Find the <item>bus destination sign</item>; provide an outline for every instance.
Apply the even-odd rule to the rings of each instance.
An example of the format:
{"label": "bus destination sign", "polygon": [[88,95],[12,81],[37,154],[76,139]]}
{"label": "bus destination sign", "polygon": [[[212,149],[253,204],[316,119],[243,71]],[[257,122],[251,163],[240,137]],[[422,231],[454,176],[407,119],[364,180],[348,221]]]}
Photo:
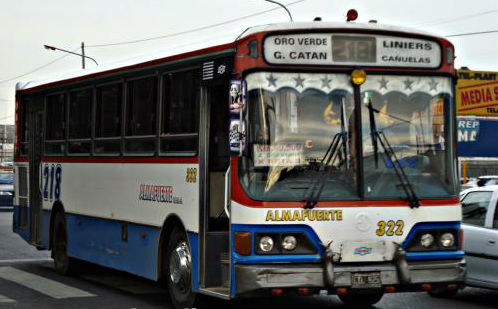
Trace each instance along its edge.
{"label": "bus destination sign", "polygon": [[428,40],[379,35],[351,34],[337,34],[309,33],[307,34],[272,35],[264,40],[264,54],[267,61],[272,64],[317,65],[356,65],[398,67],[437,68],[441,63],[441,49],[438,43]]}

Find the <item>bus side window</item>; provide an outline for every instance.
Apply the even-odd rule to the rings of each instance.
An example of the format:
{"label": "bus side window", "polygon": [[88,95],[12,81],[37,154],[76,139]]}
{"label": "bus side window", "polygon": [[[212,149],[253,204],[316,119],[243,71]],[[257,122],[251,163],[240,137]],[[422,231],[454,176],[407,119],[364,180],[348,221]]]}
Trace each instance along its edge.
{"label": "bus side window", "polygon": [[149,154],[155,152],[156,130],[157,90],[157,76],[148,77],[129,81],[127,85],[126,126],[126,131],[125,148],[126,152],[131,153]]}
{"label": "bus side window", "polygon": [[160,153],[171,153],[197,154],[198,142],[199,114],[200,86],[200,82],[198,69],[193,69],[185,71],[166,73],[163,79],[163,90],[164,92],[162,106],[161,124],[160,135]]}
{"label": "bus side window", "polygon": [[46,117],[45,121],[46,125],[45,138],[45,153],[49,155],[65,154],[65,144],[66,118],[65,120],[66,112],[66,96],[65,92],[60,94],[50,95],[46,97]]}
{"label": "bus side window", "polygon": [[94,150],[96,154],[104,153],[107,154],[119,154],[121,149],[121,129],[122,101],[123,97],[122,94],[123,88],[122,83],[116,83],[101,86],[97,88],[96,114],[95,119],[95,131]]}
{"label": "bus side window", "polygon": [[20,103],[20,156],[24,156],[28,155],[29,135],[28,115],[27,111],[27,107],[30,101],[29,99],[23,99]]}
{"label": "bus side window", "polygon": [[91,153],[91,139],[93,96],[93,88],[88,88],[86,89],[74,91],[70,93],[69,112],[68,127],[69,125],[68,148],[68,153]]}

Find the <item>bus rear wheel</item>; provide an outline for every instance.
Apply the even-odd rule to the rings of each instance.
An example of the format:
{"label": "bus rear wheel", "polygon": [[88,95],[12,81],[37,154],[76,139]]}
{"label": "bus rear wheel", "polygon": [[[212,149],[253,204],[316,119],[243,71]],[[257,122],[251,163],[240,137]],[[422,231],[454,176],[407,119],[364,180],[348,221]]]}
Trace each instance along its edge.
{"label": "bus rear wheel", "polygon": [[166,252],[166,281],[171,300],[175,308],[193,308],[195,305],[196,294],[192,291],[192,262],[189,245],[184,232],[180,228],[175,228],[171,233]]}
{"label": "bus rear wheel", "polygon": [[54,267],[56,272],[62,275],[69,275],[74,272],[75,268],[75,261],[68,256],[67,251],[67,232],[65,216],[63,212],[60,211],[55,214],[52,244],[53,243],[52,254],[54,261]]}
{"label": "bus rear wheel", "polygon": [[369,294],[355,294],[337,295],[340,299],[345,305],[357,307],[365,307],[370,306],[380,301],[383,296],[383,293],[371,293]]}

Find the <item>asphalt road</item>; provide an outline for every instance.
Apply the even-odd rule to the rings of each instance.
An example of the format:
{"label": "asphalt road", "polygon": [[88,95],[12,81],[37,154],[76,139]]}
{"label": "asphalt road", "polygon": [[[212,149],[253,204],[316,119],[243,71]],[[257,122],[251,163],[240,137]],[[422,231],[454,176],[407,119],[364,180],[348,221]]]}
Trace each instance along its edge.
{"label": "asphalt road", "polygon": [[[12,233],[11,228],[12,212],[0,212],[0,309],[39,308],[55,309],[62,308],[103,308],[107,309],[116,308],[171,308],[166,291],[156,283],[123,273],[86,264],[78,275],[70,277],[61,276],[55,273],[47,252],[38,251],[24,242],[20,237]],[[397,309],[470,308],[496,308],[498,301],[498,292],[483,289],[467,288],[451,299],[435,299],[424,293],[404,293],[387,295],[373,308],[384,309]],[[269,308],[273,309],[280,308],[290,309],[297,308],[347,308],[334,296],[319,296],[315,297],[305,297],[240,300],[229,302],[203,297],[203,304],[208,308]]]}

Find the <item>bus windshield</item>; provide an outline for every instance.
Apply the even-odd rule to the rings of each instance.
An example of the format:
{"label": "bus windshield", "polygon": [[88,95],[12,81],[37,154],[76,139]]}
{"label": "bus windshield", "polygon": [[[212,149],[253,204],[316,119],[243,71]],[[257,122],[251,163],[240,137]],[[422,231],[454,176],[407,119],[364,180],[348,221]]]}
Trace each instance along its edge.
{"label": "bus windshield", "polygon": [[[398,198],[403,196],[403,190],[401,182],[395,171],[394,164],[400,165],[408,179],[409,184],[417,196],[425,198],[438,198],[456,195],[455,174],[451,167],[453,158],[453,154],[450,146],[453,140],[450,119],[450,104],[452,95],[451,86],[451,79],[446,77],[427,77],[370,75],[361,87],[362,105],[362,135],[364,187],[365,197],[370,198]],[[375,122],[376,131],[382,133],[390,145],[391,150],[376,145],[372,135],[372,126],[371,121]],[[386,152],[393,151],[396,158],[389,158]],[[368,108],[369,103],[372,107],[372,116]]]}
{"label": "bus windshield", "polygon": [[[303,201],[315,198],[322,200],[360,200],[362,190],[364,198],[407,198],[392,166],[396,160],[388,157],[382,146],[374,147],[368,110],[363,103],[361,110],[361,123],[356,122],[352,85],[347,74],[258,72],[247,75],[247,112],[244,117],[247,124],[247,146],[240,162],[240,178],[245,189],[252,199],[270,201]],[[443,111],[451,96],[451,79],[440,78],[384,76],[368,76],[366,83],[360,87],[362,104],[367,98],[372,103],[376,127],[388,140],[414,191],[419,198],[442,198],[454,195],[456,191],[450,163],[452,153],[447,151],[448,132]],[[363,164],[363,171],[359,173],[361,159]],[[404,89],[408,84],[410,89]]]}

